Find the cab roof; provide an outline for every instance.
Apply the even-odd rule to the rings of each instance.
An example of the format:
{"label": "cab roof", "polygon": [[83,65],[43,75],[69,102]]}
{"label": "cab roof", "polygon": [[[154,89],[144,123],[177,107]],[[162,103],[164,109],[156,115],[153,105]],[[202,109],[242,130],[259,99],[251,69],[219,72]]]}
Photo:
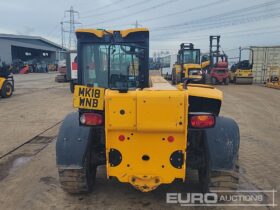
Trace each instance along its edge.
{"label": "cab roof", "polygon": [[77,28],[76,33],[89,33],[93,34],[98,37],[100,38],[104,36],[106,33],[107,32],[112,33],[117,32],[121,32],[119,33],[123,36],[121,37],[126,37],[128,35],[132,33],[143,32],[148,32],[150,31],[146,28],[131,28],[133,29],[119,30],[112,30],[96,29],[78,29]]}

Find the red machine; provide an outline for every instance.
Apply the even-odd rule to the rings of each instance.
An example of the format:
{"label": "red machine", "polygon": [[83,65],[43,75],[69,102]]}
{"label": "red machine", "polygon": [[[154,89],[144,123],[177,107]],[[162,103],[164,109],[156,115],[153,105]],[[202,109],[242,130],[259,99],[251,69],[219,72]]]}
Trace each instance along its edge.
{"label": "red machine", "polygon": [[220,50],[220,36],[210,36],[210,64],[209,69],[210,73],[211,83],[214,85],[218,83],[228,85],[229,83],[229,77],[228,60],[227,56],[225,53],[221,53]]}

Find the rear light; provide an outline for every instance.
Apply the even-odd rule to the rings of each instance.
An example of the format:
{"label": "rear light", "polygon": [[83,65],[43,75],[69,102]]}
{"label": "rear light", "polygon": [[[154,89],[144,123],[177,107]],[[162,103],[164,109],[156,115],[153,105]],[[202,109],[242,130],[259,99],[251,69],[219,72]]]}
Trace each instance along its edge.
{"label": "rear light", "polygon": [[215,117],[213,115],[203,114],[201,115],[196,115],[190,116],[190,126],[193,128],[210,128],[214,126],[215,124]]}
{"label": "rear light", "polygon": [[81,124],[90,125],[99,125],[103,124],[103,116],[101,114],[93,113],[83,113],[82,115],[81,113],[80,120]]}
{"label": "rear light", "polygon": [[120,141],[124,141],[125,140],[125,136],[124,135],[120,135],[119,138]]}
{"label": "rear light", "polygon": [[173,136],[170,136],[167,138],[168,142],[172,143],[175,139]]}
{"label": "rear light", "polygon": [[249,73],[248,76],[253,76],[252,73]]}

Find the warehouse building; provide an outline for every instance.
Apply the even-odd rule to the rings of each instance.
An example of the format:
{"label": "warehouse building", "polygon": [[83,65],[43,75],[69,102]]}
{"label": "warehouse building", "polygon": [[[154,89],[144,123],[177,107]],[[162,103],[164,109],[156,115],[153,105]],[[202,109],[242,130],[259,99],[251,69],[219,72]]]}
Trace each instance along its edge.
{"label": "warehouse building", "polygon": [[1,61],[11,65],[14,61],[18,60],[29,63],[32,62],[43,62],[47,64],[53,64],[64,57],[63,48],[62,50],[61,46],[41,37],[33,36],[16,35],[8,34],[0,34],[0,57]]}
{"label": "warehouse building", "polygon": [[272,69],[276,67],[280,67],[280,46],[253,46],[249,47],[253,50],[253,70],[254,82],[257,83],[264,83],[267,79],[269,76]]}

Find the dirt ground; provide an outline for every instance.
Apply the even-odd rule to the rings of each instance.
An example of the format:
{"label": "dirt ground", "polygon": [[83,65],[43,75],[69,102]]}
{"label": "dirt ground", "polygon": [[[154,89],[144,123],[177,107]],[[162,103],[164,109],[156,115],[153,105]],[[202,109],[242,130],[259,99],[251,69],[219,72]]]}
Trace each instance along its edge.
{"label": "dirt ground", "polygon": [[[14,96],[8,99],[0,99],[0,209],[138,209],[183,209],[188,207],[181,207],[176,204],[166,204],[166,192],[199,192],[196,176],[192,174],[186,184],[177,182],[170,185],[162,186],[150,193],[142,193],[137,191],[130,185],[117,182],[116,180],[107,180],[104,167],[99,167],[95,188],[92,194],[75,196],[65,193],[60,189],[55,162],[55,142],[60,123],[66,114],[73,111],[72,100],[68,84],[54,83],[55,74],[29,74],[27,75],[16,75],[15,79],[16,89]],[[280,158],[279,154],[280,148],[280,91],[259,86],[232,85],[217,87],[224,92],[224,101],[222,107],[222,115],[231,117],[237,121],[240,127],[241,134],[240,157],[241,177],[239,189],[244,190],[277,190],[275,201],[279,205],[280,198],[279,194],[280,188]],[[266,199],[272,202],[272,194],[264,193]],[[278,209],[278,207],[260,207],[257,209]],[[225,207],[210,207],[208,209],[225,209]],[[242,207],[231,207],[231,209],[239,209]],[[246,207],[245,209],[255,209]]]}

